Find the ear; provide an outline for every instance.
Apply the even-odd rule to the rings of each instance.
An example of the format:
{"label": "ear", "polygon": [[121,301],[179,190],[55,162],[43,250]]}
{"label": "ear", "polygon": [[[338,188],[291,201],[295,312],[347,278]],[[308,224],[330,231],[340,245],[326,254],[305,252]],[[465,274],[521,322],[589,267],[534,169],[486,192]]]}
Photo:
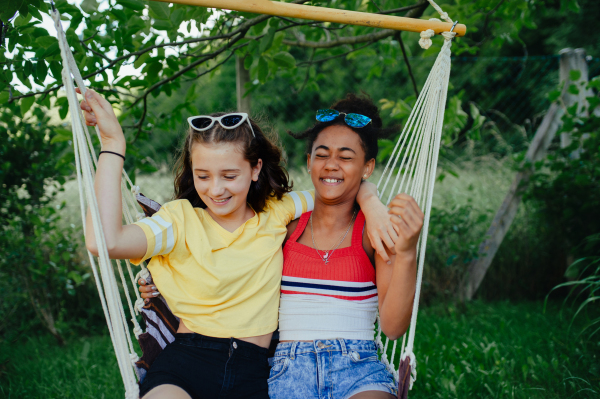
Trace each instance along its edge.
{"label": "ear", "polygon": [[369,178],[373,172],[375,167],[375,159],[373,158],[366,162],[366,163],[363,170],[363,179],[365,179],[365,180]]}
{"label": "ear", "polygon": [[258,181],[258,178],[262,169],[262,159],[258,159],[256,166],[255,165],[252,169],[252,180],[254,181]]}
{"label": "ear", "polygon": [[310,171],[311,169],[311,154],[307,154],[307,170]]}

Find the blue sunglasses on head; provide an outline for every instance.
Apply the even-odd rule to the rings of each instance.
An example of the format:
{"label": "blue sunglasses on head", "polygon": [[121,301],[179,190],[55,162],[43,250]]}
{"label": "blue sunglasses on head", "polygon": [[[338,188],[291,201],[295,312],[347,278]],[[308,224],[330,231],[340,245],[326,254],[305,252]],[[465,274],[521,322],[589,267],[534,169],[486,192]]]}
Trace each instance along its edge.
{"label": "blue sunglasses on head", "polygon": [[320,122],[330,122],[337,118],[337,117],[341,115],[345,115],[344,121],[348,126],[356,128],[360,128],[364,127],[371,122],[371,118],[360,114],[352,113],[346,113],[340,112],[336,110],[330,109],[319,109],[316,114],[316,120]]}

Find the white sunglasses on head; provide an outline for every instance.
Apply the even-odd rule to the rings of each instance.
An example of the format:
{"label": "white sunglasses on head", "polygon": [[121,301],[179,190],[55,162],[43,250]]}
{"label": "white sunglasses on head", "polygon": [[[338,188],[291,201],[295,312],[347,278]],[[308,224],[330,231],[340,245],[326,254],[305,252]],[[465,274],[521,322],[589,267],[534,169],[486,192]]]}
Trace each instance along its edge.
{"label": "white sunglasses on head", "polygon": [[217,122],[225,129],[234,129],[242,125],[247,120],[254,138],[256,137],[251,124],[247,113],[230,113],[218,117],[214,117],[205,115],[188,117],[188,122],[191,128],[197,131],[205,131],[209,129]]}

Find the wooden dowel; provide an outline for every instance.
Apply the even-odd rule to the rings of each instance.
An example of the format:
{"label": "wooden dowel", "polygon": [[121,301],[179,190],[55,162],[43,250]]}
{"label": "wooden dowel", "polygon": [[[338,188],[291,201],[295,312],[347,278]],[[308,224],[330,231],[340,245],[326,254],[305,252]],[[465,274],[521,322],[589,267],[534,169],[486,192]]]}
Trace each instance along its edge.
{"label": "wooden dowel", "polygon": [[[451,30],[451,23],[368,13],[328,8],[265,0],[163,0],[169,2],[188,5],[224,9],[261,14],[327,22],[347,24],[412,32],[420,32],[431,28],[437,34]],[[464,36],[466,32],[466,26],[462,24],[457,24],[454,30],[458,36]]]}

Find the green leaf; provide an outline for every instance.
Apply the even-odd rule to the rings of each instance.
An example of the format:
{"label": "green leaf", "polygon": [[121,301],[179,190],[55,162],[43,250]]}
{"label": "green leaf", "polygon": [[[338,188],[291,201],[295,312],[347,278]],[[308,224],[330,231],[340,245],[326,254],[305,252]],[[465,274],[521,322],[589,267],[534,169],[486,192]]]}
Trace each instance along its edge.
{"label": "green leaf", "polygon": [[163,20],[169,20],[170,15],[169,4],[167,3],[160,2],[154,1],[150,1],[149,3],[149,7],[150,9],[153,13],[155,18]]}
{"label": "green leaf", "polygon": [[548,101],[552,102],[557,101],[561,94],[561,91],[559,90],[555,90],[550,92],[547,94]]}
{"label": "green leaf", "polygon": [[137,0],[117,0],[117,3],[123,5],[124,8],[127,8],[132,10],[139,11],[144,10],[145,6],[144,2]]}
{"label": "green leaf", "polygon": [[31,108],[35,101],[35,96],[29,96],[31,97],[26,97],[21,99],[20,104],[21,116],[23,117],[26,113]]}
{"label": "green leaf", "polygon": [[259,59],[258,63],[257,72],[259,81],[263,83],[265,82],[269,72],[268,63],[265,58],[261,56]]}
{"label": "green leaf", "polygon": [[581,77],[581,71],[579,70],[573,69],[575,70],[570,70],[569,75],[570,80],[573,81],[578,81]]}
{"label": "green leaf", "polygon": [[193,83],[188,90],[186,94],[185,101],[187,103],[191,102],[195,100],[197,96],[196,91],[196,87]]}
{"label": "green leaf", "polygon": [[147,53],[142,54],[133,64],[136,69],[143,65],[150,57],[150,52],[145,52]]}
{"label": "green leaf", "polygon": [[8,102],[9,98],[9,92],[5,91],[1,91],[3,92],[0,92],[0,104],[5,104]]}
{"label": "green leaf", "polygon": [[294,57],[288,52],[282,51],[283,52],[276,53],[273,57],[274,62],[278,65],[283,67],[290,68],[294,68],[296,64],[296,61]]}
{"label": "green leaf", "polygon": [[62,67],[60,63],[56,61],[52,61],[51,63],[50,61],[50,68],[52,75],[56,80],[61,81],[61,75]]}
{"label": "green leaf", "polygon": [[47,76],[48,68],[44,60],[39,60],[37,63],[36,70],[36,74],[39,80],[43,82]]}
{"label": "green leaf", "polygon": [[39,46],[47,48],[51,46],[52,44],[57,43],[58,43],[56,38],[48,35],[49,36],[41,36],[37,38],[35,42]]}
{"label": "green leaf", "polygon": [[262,53],[261,54],[267,50],[272,46],[274,37],[276,32],[276,28],[272,27],[271,26],[268,30],[266,35],[260,40],[259,53]]}
{"label": "green leaf", "polygon": [[[579,90],[575,84],[571,84],[570,86],[569,84],[568,91],[569,93],[574,95],[578,95],[579,94]],[[572,70],[571,72],[573,72]]]}
{"label": "green leaf", "polygon": [[157,20],[156,22],[155,20],[152,26],[152,27],[157,30],[169,30],[173,28],[173,26],[169,20]]}
{"label": "green leaf", "polygon": [[247,54],[244,59],[244,67],[246,70],[250,70],[251,67],[253,62],[253,57],[251,54]]}
{"label": "green leaf", "polygon": [[[72,279],[75,284],[78,285],[82,283],[83,281],[82,277],[76,272],[74,271],[70,271],[67,276],[71,279]],[[66,252],[64,252],[63,255],[63,259],[65,262],[69,260],[69,254]],[[65,257],[66,254],[66,259],[64,259]]]}
{"label": "green leaf", "polygon": [[170,19],[174,27],[179,28],[179,27],[184,20],[186,16],[186,9],[181,8],[176,10],[171,14]]}
{"label": "green leaf", "polygon": [[54,42],[56,43],[51,44],[44,52],[42,56],[43,58],[47,58],[55,54],[57,54],[60,52],[60,48],[59,47],[58,42]]}
{"label": "green leaf", "polygon": [[94,13],[98,8],[98,4],[96,0],[84,0],[80,5],[81,9],[87,13],[90,14]]}
{"label": "green leaf", "polygon": [[156,76],[159,74],[163,67],[162,63],[158,59],[154,59],[150,64],[148,67],[147,72],[148,76],[152,76],[150,77]]}

